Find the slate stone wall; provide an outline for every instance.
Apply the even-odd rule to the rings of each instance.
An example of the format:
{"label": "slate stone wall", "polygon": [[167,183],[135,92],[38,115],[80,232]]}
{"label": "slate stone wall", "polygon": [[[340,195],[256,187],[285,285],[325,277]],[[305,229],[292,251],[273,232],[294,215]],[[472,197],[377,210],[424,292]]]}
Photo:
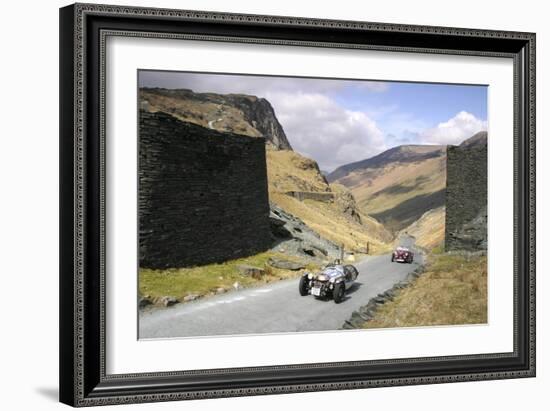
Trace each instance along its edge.
{"label": "slate stone wall", "polygon": [[334,198],[334,194],[332,193],[317,192],[297,191],[287,191],[286,194],[299,200],[299,201],[303,201],[308,199],[326,203],[331,202]]}
{"label": "slate stone wall", "polygon": [[483,250],[487,248],[487,144],[470,147],[447,146],[447,184],[445,196],[446,206],[445,249],[449,251],[456,250]]}
{"label": "slate stone wall", "polygon": [[265,139],[219,132],[178,120],[164,113],[151,113],[140,110],[139,146],[139,240],[140,266],[146,268],[188,267],[248,256],[268,249],[271,243],[265,150]]}

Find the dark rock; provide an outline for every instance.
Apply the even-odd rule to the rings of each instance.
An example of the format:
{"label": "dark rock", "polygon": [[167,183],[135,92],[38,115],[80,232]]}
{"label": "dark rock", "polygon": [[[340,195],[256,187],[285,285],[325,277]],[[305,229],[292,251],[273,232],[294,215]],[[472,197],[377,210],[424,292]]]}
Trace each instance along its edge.
{"label": "dark rock", "polygon": [[462,250],[486,250],[487,246],[487,132],[481,132],[464,142],[459,146],[447,146],[447,184],[445,194],[446,211],[445,222],[445,251]]}
{"label": "dark rock", "polygon": [[200,296],[197,294],[189,294],[185,296],[183,300],[184,302],[188,302],[193,301],[199,298]]}
{"label": "dark rock", "polygon": [[391,298],[393,298],[395,294],[393,290],[390,289],[383,293],[383,296],[388,299]]}
{"label": "dark rock", "polygon": [[345,321],[344,326],[343,324],[342,329],[356,329],[356,327],[348,321]]}
{"label": "dark rock", "polygon": [[270,217],[270,228],[271,232],[275,237],[282,238],[288,238],[292,237],[292,233],[287,229],[284,227],[286,223],[285,221],[278,218]]}
{"label": "dark rock", "polygon": [[338,258],[340,254],[340,247],[332,242],[323,238],[316,232],[311,229],[299,218],[287,212],[275,204],[270,202],[270,221],[271,230],[274,236],[278,240],[273,250],[281,252],[281,250],[290,255],[300,256],[319,261],[327,258]]}
{"label": "dark rock", "polygon": [[152,301],[147,297],[141,297],[139,300],[139,308],[143,308],[147,306],[152,304]]}
{"label": "dark rock", "polygon": [[180,302],[179,301],[177,298],[170,296],[163,296],[165,297],[161,297],[160,302],[162,305],[166,307],[174,305]]}

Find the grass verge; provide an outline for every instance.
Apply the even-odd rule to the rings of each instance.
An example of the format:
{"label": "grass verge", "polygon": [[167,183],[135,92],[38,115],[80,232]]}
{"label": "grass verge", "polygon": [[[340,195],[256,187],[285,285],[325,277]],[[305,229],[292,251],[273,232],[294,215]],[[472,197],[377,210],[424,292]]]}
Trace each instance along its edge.
{"label": "grass verge", "polygon": [[374,318],[364,323],[364,328],[387,328],[415,326],[474,324],[487,324],[487,256],[450,255],[446,254],[432,254],[425,271],[411,286],[400,291],[393,301],[389,301],[377,308]]}
{"label": "grass verge", "polygon": [[[219,289],[230,290],[234,288],[234,284],[238,283],[240,287],[248,287],[260,284],[299,276],[302,271],[293,271],[274,268],[267,264],[268,259],[272,257],[304,263],[298,259],[274,252],[265,252],[252,256],[228,261],[221,263],[189,268],[178,268],[158,270],[141,268],[139,272],[139,288],[141,296],[147,296],[153,302],[164,296],[172,296],[183,302],[184,297],[191,295],[205,296],[211,294],[215,294]],[[255,278],[241,274],[237,269],[237,265],[248,265],[265,269],[265,274],[260,278]],[[318,268],[315,264],[305,263],[306,269],[313,270]]]}

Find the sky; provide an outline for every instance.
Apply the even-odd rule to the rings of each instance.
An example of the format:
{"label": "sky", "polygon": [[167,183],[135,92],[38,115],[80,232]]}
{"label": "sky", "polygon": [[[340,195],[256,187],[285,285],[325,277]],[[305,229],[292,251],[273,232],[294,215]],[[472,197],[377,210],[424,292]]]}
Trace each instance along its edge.
{"label": "sky", "polygon": [[487,86],[358,80],[281,77],[153,71],[139,71],[139,87],[187,88],[197,92],[210,92],[222,94],[234,93],[254,95],[266,99],[271,103],[288,139],[294,150],[317,161],[322,170],[329,172],[340,166],[371,157],[395,146],[406,144],[458,144],[479,131],[487,130]]}

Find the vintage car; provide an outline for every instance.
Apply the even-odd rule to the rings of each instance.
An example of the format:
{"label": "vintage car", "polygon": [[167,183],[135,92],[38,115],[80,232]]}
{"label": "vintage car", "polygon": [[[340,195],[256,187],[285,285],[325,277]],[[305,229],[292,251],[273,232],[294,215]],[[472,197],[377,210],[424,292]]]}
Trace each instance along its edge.
{"label": "vintage car", "polygon": [[300,278],[299,285],[299,292],[301,296],[306,296],[309,294],[319,298],[333,298],[334,302],[338,304],[344,300],[346,292],[354,283],[359,273],[357,269],[352,265],[342,265],[339,260],[334,263],[327,265],[319,272],[315,273],[307,272]]}
{"label": "vintage car", "polygon": [[412,263],[414,258],[414,253],[409,249],[405,247],[397,247],[393,252],[391,258],[391,262],[399,262]]}

